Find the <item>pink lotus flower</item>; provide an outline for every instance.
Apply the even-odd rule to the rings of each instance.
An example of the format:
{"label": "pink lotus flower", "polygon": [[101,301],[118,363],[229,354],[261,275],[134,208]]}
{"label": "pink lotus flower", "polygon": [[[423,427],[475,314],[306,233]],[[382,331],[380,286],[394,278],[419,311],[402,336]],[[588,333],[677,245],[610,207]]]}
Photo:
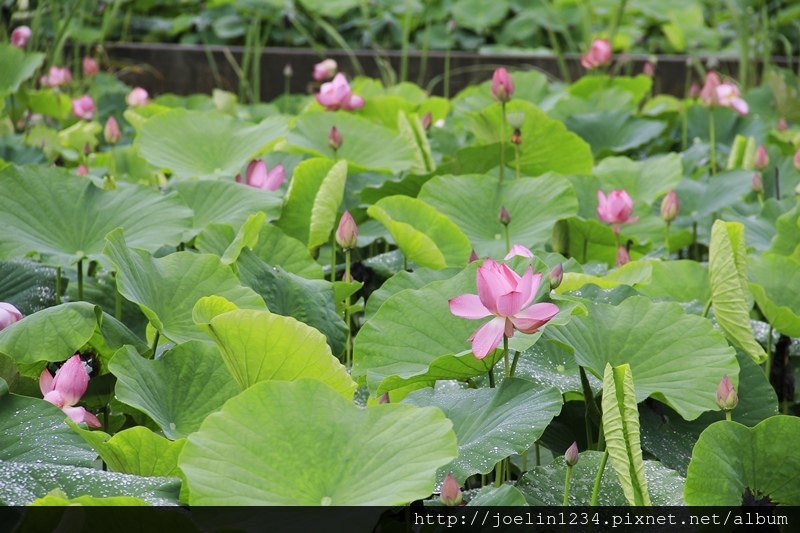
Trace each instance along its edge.
{"label": "pink lotus flower", "polygon": [[116,144],[121,138],[122,134],[119,126],[116,120],[113,116],[110,116],[107,121],[104,128],[104,135],[105,141],[109,144]]}
{"label": "pink lotus flower", "polygon": [[15,323],[23,318],[22,313],[12,304],[4,302],[0,302],[0,331]]}
{"label": "pink lotus flower", "polygon": [[325,81],[329,80],[335,76],[338,69],[338,65],[336,61],[332,59],[326,59],[321,62],[314,65],[314,69],[312,75],[314,80],[319,81]]}
{"label": "pink lotus flower", "polygon": [[336,243],[345,250],[349,250],[357,247],[358,231],[358,227],[349,211],[345,211],[340,220],[335,236]]}
{"label": "pink lotus flower", "polygon": [[692,82],[689,89],[689,95],[687,95],[691,98],[696,99],[700,97],[702,92],[700,87],[698,83],[696,82]]}
{"label": "pink lotus flower", "polygon": [[468,259],[468,263],[471,263],[475,261],[479,260],[479,258],[475,250],[473,249]]}
{"label": "pink lotus flower", "polygon": [[786,131],[788,128],[788,124],[786,120],[782,118],[781,117],[778,121],[777,125],[777,129],[779,132]]}
{"label": "pink lotus flower", "polygon": [[742,115],[747,115],[749,111],[749,107],[746,101],[742,98],[739,90],[735,85],[728,83],[722,83],[716,89],[716,93],[717,103],[722,106],[734,109],[737,112]]}
{"label": "pink lotus flower", "polygon": [[522,278],[505,264],[500,264],[489,258],[478,269],[476,279],[478,294],[464,294],[449,300],[450,310],[454,315],[469,319],[481,319],[494,314],[493,319],[479,327],[469,339],[472,344],[472,351],[477,359],[482,359],[499,346],[504,336],[512,337],[515,329],[527,334],[534,333],[557,314],[559,308],[551,303],[540,303],[531,305],[540,285],[541,273],[533,274],[530,265]]}
{"label": "pink lotus flower", "polygon": [[76,354],[66,361],[53,377],[47,369],[43,370],[39,380],[40,388],[45,400],[58,407],[73,421],[77,423],[83,422],[92,427],[101,427],[99,420],[84,408],[75,406],[86,391],[89,380],[89,375],[81,361],[80,356]]}
{"label": "pink lotus flower", "polygon": [[759,172],[755,172],[751,180],[751,191],[758,193],[762,193],[764,189],[763,181]]}
{"label": "pink lotus flower", "polygon": [[612,55],[611,43],[606,39],[594,39],[588,52],[581,56],[581,65],[587,69],[591,69],[601,67],[610,63]]}
{"label": "pink lotus flower", "polygon": [[527,257],[531,258],[535,256],[529,249],[519,244],[513,245],[508,253],[504,258],[504,260],[508,260],[516,256]]}
{"label": "pink lotus flower", "polygon": [[609,193],[607,198],[601,189],[597,191],[598,202],[597,212],[600,219],[604,222],[612,225],[614,232],[619,234],[621,224],[631,224],[637,221],[639,217],[631,217],[633,209],[633,201],[625,190],[614,190]]}
{"label": "pink lotus flower", "polygon": [[725,374],[718,387],[716,395],[716,403],[722,410],[729,411],[735,408],[738,403],[738,396],[732,383],[728,376]]}
{"label": "pink lotus flower", "polygon": [[461,489],[451,472],[446,476],[441,489],[440,500],[445,506],[457,506],[461,504],[463,496]]}
{"label": "pink lotus flower", "polygon": [[343,74],[339,73],[334,77],[332,81],[321,85],[320,92],[315,94],[316,100],[328,110],[333,111],[338,109],[351,110],[359,109],[364,106],[364,99],[357,95],[352,95],[352,90]]}
{"label": "pink lotus flower", "polygon": [[24,48],[28,41],[32,35],[31,29],[27,26],[19,26],[12,31],[11,38],[11,45],[20,48]]}
{"label": "pink lotus flower", "polygon": [[82,162],[75,170],[76,174],[80,176],[85,176],[89,174],[88,169]]}
{"label": "pink lotus flower", "polygon": [[630,254],[625,246],[619,246],[616,257],[616,266],[620,267],[630,262],[631,260]]}
{"label": "pink lotus flower", "polygon": [[717,89],[721,84],[719,76],[713,71],[707,72],[705,81],[703,87],[700,92],[700,97],[704,105],[708,106],[717,105]]}
{"label": "pink lotus flower", "polygon": [[564,264],[560,263],[550,270],[549,276],[551,291],[557,289],[560,285],[563,279],[563,265]]}
{"label": "pink lotus flower", "polygon": [[646,61],[643,67],[643,73],[644,75],[649,77],[653,77],[655,73],[655,68],[654,64],[649,61]]}
{"label": "pink lotus flower", "polygon": [[571,467],[576,465],[579,459],[579,451],[578,447],[577,442],[573,442],[573,444],[565,451],[564,457],[566,464]]}
{"label": "pink lotus flower", "polygon": [[139,107],[147,105],[149,102],[149,94],[144,88],[140,87],[135,87],[126,97],[126,102],[128,106],[133,107]]}
{"label": "pink lotus flower", "polygon": [[52,66],[49,70],[47,75],[40,78],[41,85],[49,87],[55,87],[72,82],[73,78],[71,73],[67,67],[63,67]]}
{"label": "pink lotus flower", "polygon": [[492,97],[496,100],[503,103],[508,102],[512,97],[514,90],[514,85],[513,80],[507,70],[501,67],[495,70],[492,78],[491,89]]}
{"label": "pink lotus flower", "polygon": [[679,200],[674,190],[670,190],[664,198],[663,198],[660,210],[662,219],[668,222],[672,222],[677,217],[680,206]]}
{"label": "pink lotus flower", "polygon": [[92,77],[96,75],[99,71],[99,66],[96,60],[89,56],[85,56],[82,61],[82,67],[84,75],[88,77]]}
{"label": "pink lotus flower", "polygon": [[[263,160],[254,160],[249,163],[246,172],[246,184],[259,189],[266,189],[272,191],[276,191],[281,185],[285,179],[285,172],[283,167],[280,163],[269,170]],[[236,175],[236,182],[242,183],[241,175]]]}
{"label": "pink lotus flower", "polygon": [[329,148],[334,151],[338,150],[341,146],[343,142],[342,136],[338,129],[334,125],[329,132],[328,143]]}
{"label": "pink lotus flower", "polygon": [[757,147],[754,158],[754,165],[755,169],[760,170],[764,169],[769,163],[769,156],[767,151],[763,144]]}
{"label": "pink lotus flower", "polygon": [[93,118],[96,111],[95,103],[91,97],[87,95],[84,95],[79,98],[72,100],[72,106],[74,115],[80,119],[89,120]]}

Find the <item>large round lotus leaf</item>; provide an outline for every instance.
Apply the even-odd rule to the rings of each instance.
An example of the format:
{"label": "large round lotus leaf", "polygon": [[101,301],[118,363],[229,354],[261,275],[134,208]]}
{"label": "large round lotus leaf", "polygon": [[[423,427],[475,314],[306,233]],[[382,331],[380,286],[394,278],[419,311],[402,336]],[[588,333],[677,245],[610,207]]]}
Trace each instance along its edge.
{"label": "large round lotus leaf", "polygon": [[26,53],[21,48],[3,43],[0,46],[0,98],[5,98],[6,95],[14,93],[18,91],[21,84],[34,75],[44,59],[45,55],[41,53]]}
{"label": "large round lotus leaf", "polygon": [[434,177],[423,186],[417,197],[451,219],[468,237],[473,248],[480,257],[489,256],[500,260],[508,251],[505,238],[505,228],[501,223],[498,216],[502,207],[506,208],[512,217],[508,227],[511,244],[519,244],[531,248],[550,240],[555,222],[575,215],[578,210],[578,203],[572,186],[566,178],[549,173],[538,178],[507,181],[501,185],[496,178],[488,175],[446,176]]}
{"label": "large round lotus leaf", "polygon": [[280,117],[271,117],[258,124],[243,122],[215,111],[192,111],[184,109],[174,109],[151,118],[143,125],[134,143],[140,154],[152,165],[161,169],[168,169],[178,178],[212,179],[236,174],[265,146],[286,134],[286,122]]}
{"label": "large round lotus leaf", "polygon": [[[27,260],[22,261],[0,261],[0,301],[10,303],[16,307],[25,315],[55,305],[56,287],[56,269],[45,267],[38,263]],[[62,295],[66,291],[68,280],[62,274],[61,281]]]}
{"label": "large round lotus leaf", "polygon": [[738,383],[739,366],[735,357],[735,352],[709,321],[698,316],[687,315],[679,303],[654,303],[645,297],[635,296],[624,300],[618,306],[587,303],[588,316],[576,316],[565,326],[547,328],[545,337],[561,341],[573,349],[577,361],[597,376],[602,377],[606,363],[616,366],[629,363],[636,389],[637,402],[650,396],[671,406],[686,419],[693,420],[705,411],[718,410],[715,400],[715,393],[721,379],[725,374]]}
{"label": "large round lotus leaf", "polygon": [[226,403],[222,410],[208,417],[198,432],[190,436],[178,462],[188,480],[191,505],[402,505],[427,496],[433,492],[436,470],[456,457],[456,438],[451,424],[438,409],[390,403],[361,409],[319,380],[303,379],[293,382],[266,381],[254,385]]}
{"label": "large round lotus leaf", "polygon": [[436,392],[431,388],[413,392],[402,402],[422,407],[439,407],[452,422],[458,442],[458,458],[439,470],[440,481],[450,471],[460,484],[474,473],[489,474],[497,462],[511,455],[524,452],[540,437],[554,416],[560,412],[562,404],[561,393],[555,388],[542,389],[534,383],[523,379],[507,378],[496,388],[472,389],[457,391]]}
{"label": "large round lotus leaf", "polygon": [[770,503],[780,505],[800,505],[800,455],[796,450],[796,444],[800,439],[800,418],[788,416],[775,416],[765,420],[751,429],[735,422],[720,421],[712,425],[703,432],[694,448],[691,461],[688,468],[684,496],[688,505],[725,506],[756,505]]}
{"label": "large round lotus leaf", "polygon": [[773,254],[764,254],[759,257],[751,257],[748,261],[748,269],[751,281],[749,287],[760,309],[769,323],[782,334],[793,337],[800,337],[800,261],[789,257]]}
{"label": "large round lotus leaf", "polygon": [[153,253],[163,245],[175,245],[181,242],[183,231],[191,225],[192,214],[176,194],[164,196],[151,188],[130,185],[113,190],[98,189],[90,180],[61,169],[33,166],[19,167],[10,165],[0,170],[0,243],[0,258],[24,258],[34,251],[39,253],[43,263],[54,266],[68,267],[83,256],[96,261],[101,259],[106,235],[116,228],[124,226],[128,243]]}
{"label": "large round lotus leaf", "polygon": [[667,123],[659,120],[637,117],[625,111],[600,111],[595,113],[574,114],[566,118],[565,125],[572,131],[576,133],[589,143],[595,156],[605,156],[611,154],[621,154],[655,141],[667,129]]}
{"label": "large round lotus leaf", "polygon": [[240,389],[226,368],[218,349],[212,345],[198,341],[192,341],[173,347],[156,360],[146,360],[128,346],[119,350],[109,364],[109,371],[117,377],[115,392],[118,400],[147,414],[160,426],[167,437],[174,440],[187,436],[197,430],[207,415],[217,410],[229,399],[239,393]]}
{"label": "large round lotus leaf", "polygon": [[122,228],[109,234],[105,253],[117,268],[118,274],[117,282],[120,293],[128,299],[137,303],[150,322],[159,332],[175,342],[183,342],[191,340],[207,340],[204,334],[197,328],[192,319],[192,310],[196,302],[205,296],[218,295],[226,298],[241,307],[265,308],[264,300],[250,288],[242,286],[229,267],[221,262],[216,255],[178,252],[156,260],[146,251],[127,247]]}

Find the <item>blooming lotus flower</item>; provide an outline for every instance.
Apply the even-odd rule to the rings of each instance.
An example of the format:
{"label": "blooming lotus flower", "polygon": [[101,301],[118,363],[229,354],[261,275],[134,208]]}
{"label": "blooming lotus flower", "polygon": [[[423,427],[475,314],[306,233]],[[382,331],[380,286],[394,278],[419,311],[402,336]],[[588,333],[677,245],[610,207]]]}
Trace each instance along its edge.
{"label": "blooming lotus flower", "polygon": [[616,266],[620,267],[630,262],[631,258],[626,246],[619,246],[616,257]]}
{"label": "blooming lotus flower", "polygon": [[336,242],[345,250],[349,250],[357,247],[358,227],[349,211],[345,211],[340,220],[335,236]]}
{"label": "blooming lotus flower", "polygon": [[314,80],[319,81],[325,81],[329,80],[335,76],[338,69],[338,65],[336,61],[332,59],[326,59],[321,62],[314,65],[314,69],[312,75]]}
{"label": "blooming lotus flower", "polygon": [[113,145],[117,143],[121,138],[122,134],[119,126],[116,120],[113,116],[110,116],[107,121],[104,128],[104,137],[106,142]]}
{"label": "blooming lotus flower", "polygon": [[700,97],[704,105],[709,106],[717,105],[717,89],[721,84],[719,76],[713,71],[707,72],[705,81],[703,87],[700,92]]}
{"label": "blooming lotus flower", "polygon": [[87,95],[84,95],[79,98],[72,100],[72,106],[74,115],[81,119],[89,120],[93,118],[96,111],[95,103],[91,97]]}
{"label": "blooming lotus flower", "polygon": [[746,101],[741,98],[741,94],[739,90],[735,85],[728,83],[724,83],[716,87],[716,98],[719,105],[733,109],[741,115],[747,115],[749,111],[749,107]]}
{"label": "blooming lotus flower", "polygon": [[40,78],[41,85],[49,87],[55,87],[72,82],[73,78],[71,73],[68,68],[53,66],[49,69],[48,74]]}
{"label": "blooming lotus flower", "polygon": [[0,331],[23,318],[22,313],[12,304],[4,302],[0,302]]}
{"label": "blooming lotus flower", "polygon": [[125,100],[128,106],[133,107],[138,107],[146,105],[149,103],[149,94],[144,88],[140,87],[136,87],[127,95]]}
{"label": "blooming lotus flower", "polygon": [[504,260],[508,260],[516,256],[527,257],[531,258],[535,256],[529,249],[519,244],[514,244],[511,248],[507,255],[504,258]]}
{"label": "blooming lotus flower", "polygon": [[675,220],[679,211],[680,204],[677,196],[674,190],[670,190],[662,201],[661,208],[661,218],[667,222]]}
{"label": "blooming lotus flower", "polygon": [[492,98],[502,103],[508,102],[512,97],[514,90],[514,85],[513,80],[507,70],[501,67],[495,70],[492,78],[491,89]]}
{"label": "blooming lotus flower", "polygon": [[735,408],[738,403],[738,396],[731,381],[727,375],[725,374],[718,387],[716,397],[716,402],[722,410],[729,411]]}
{"label": "blooming lotus flower", "polygon": [[[261,189],[267,189],[271,191],[276,191],[281,185],[285,179],[285,172],[281,163],[269,170],[263,160],[254,160],[249,163],[246,172],[246,184],[253,187]],[[242,183],[241,175],[236,175],[236,181]]]}
{"label": "blooming lotus flower", "polygon": [[759,145],[755,152],[754,161],[754,165],[755,169],[760,170],[764,169],[769,163],[769,156],[764,145]]}
{"label": "blooming lotus flower", "polygon": [[588,52],[581,56],[581,64],[584,68],[589,69],[597,68],[607,65],[611,60],[612,54],[611,43],[606,39],[594,39]]}
{"label": "blooming lotus flower", "polygon": [[45,400],[62,409],[72,421],[78,423],[83,422],[92,427],[101,427],[99,420],[84,408],[75,406],[86,391],[89,380],[89,375],[81,361],[80,356],[76,354],[66,361],[53,377],[47,369],[43,370],[39,380],[40,388]]}
{"label": "blooming lotus flower", "polygon": [[96,60],[89,56],[85,56],[82,61],[82,67],[84,75],[88,77],[92,77],[96,75],[99,71],[99,66]]}
{"label": "blooming lotus flower", "polygon": [[352,95],[352,90],[343,74],[339,73],[334,77],[332,81],[321,85],[320,92],[315,94],[316,100],[328,110],[333,111],[338,109],[351,110],[359,109],[364,106],[364,99],[357,95]]}
{"label": "blooming lotus flower", "polygon": [[11,45],[20,48],[24,48],[28,41],[32,35],[31,29],[27,26],[19,26],[12,31],[11,38]]}
{"label": "blooming lotus flower", "polygon": [[633,223],[637,221],[639,217],[631,217],[633,209],[633,201],[625,190],[614,190],[609,193],[608,197],[599,189],[597,193],[598,199],[598,204],[597,213],[601,220],[606,223],[611,224],[615,233],[619,234],[620,230],[620,225]]}
{"label": "blooming lotus flower", "polygon": [[566,464],[571,467],[576,465],[579,459],[579,451],[578,447],[577,442],[573,442],[573,444],[565,451],[564,457]]}
{"label": "blooming lotus flower", "polygon": [[515,329],[528,334],[535,332],[557,314],[559,308],[551,303],[539,303],[531,305],[538,290],[541,279],[541,272],[534,275],[530,265],[522,278],[505,264],[500,264],[489,258],[478,268],[476,279],[478,294],[464,294],[448,300],[451,312],[457,316],[469,319],[481,319],[494,314],[493,319],[479,327],[469,339],[472,344],[473,354],[479,359],[483,359],[501,343],[503,336],[512,337]]}
{"label": "blooming lotus flower", "polygon": [[455,479],[452,473],[448,473],[442,485],[440,496],[440,501],[447,506],[457,506],[461,504],[463,495],[460,487],[458,483]]}

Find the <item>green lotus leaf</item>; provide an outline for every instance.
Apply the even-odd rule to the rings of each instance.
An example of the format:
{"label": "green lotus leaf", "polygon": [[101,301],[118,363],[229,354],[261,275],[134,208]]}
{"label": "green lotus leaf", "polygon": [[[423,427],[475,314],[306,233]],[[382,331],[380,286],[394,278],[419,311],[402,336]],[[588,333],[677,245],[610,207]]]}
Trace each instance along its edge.
{"label": "green lotus leaf", "polygon": [[4,98],[10,94],[16,93],[19,89],[22,83],[33,76],[41,65],[45,57],[45,54],[39,53],[24,52],[21,48],[10,45],[3,42],[0,46],[0,98]]}
{"label": "green lotus leaf", "polygon": [[622,154],[653,142],[664,133],[668,126],[666,122],[659,120],[637,117],[628,112],[622,111],[601,111],[593,113],[573,114],[567,117],[564,123],[569,130],[579,135],[592,147],[593,154],[597,157],[612,154]]}
{"label": "green lotus leaf", "polygon": [[[16,307],[25,315],[31,314],[42,309],[55,305],[56,301],[56,269],[45,267],[38,263],[28,260],[21,261],[0,261],[0,301],[10,303]],[[60,282],[62,297],[66,290],[68,282],[67,278],[62,275]]]}
{"label": "green lotus leaf", "polygon": [[790,257],[766,253],[758,257],[751,257],[748,261],[748,271],[752,282],[749,287],[760,309],[771,326],[783,334],[792,337],[800,337],[800,260],[795,260]]}

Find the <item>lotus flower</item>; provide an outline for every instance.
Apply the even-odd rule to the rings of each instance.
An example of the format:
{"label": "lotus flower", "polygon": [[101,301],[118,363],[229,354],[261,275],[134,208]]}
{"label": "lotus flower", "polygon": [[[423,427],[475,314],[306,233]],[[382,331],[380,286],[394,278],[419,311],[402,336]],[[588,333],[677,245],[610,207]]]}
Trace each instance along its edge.
{"label": "lotus flower", "polygon": [[89,380],[89,375],[81,361],[80,356],[76,354],[66,361],[53,377],[47,369],[43,370],[39,380],[40,388],[45,400],[62,409],[72,421],[79,423],[84,422],[92,427],[101,427],[99,420],[84,408],[75,406],[86,391]]}
{"label": "lotus flower", "polygon": [[135,87],[126,97],[126,102],[128,106],[133,107],[140,107],[149,104],[149,94],[144,88],[140,87]]}
{"label": "lotus flower", "polygon": [[777,130],[780,132],[785,131],[788,129],[788,125],[787,121],[783,118],[779,118],[777,125]]}
{"label": "lotus flower", "polygon": [[104,135],[105,141],[109,144],[116,144],[121,138],[122,134],[119,126],[116,120],[113,116],[110,116],[107,121],[104,128]]}
{"label": "lotus flower", "polygon": [[579,459],[579,451],[578,447],[577,442],[573,442],[573,444],[565,451],[564,457],[566,464],[571,467],[576,465]]}
{"label": "lotus flower", "polygon": [[717,105],[717,89],[721,84],[719,76],[713,71],[707,72],[705,81],[699,95],[704,105],[708,106]]}
{"label": "lotus flower", "polygon": [[597,213],[601,220],[606,223],[611,224],[615,233],[619,234],[620,230],[620,225],[633,223],[637,221],[639,217],[631,217],[633,209],[633,201],[625,190],[614,190],[609,193],[608,197],[599,189],[597,193],[598,199],[598,204]]}
{"label": "lotus flower", "polygon": [[757,170],[763,170],[769,163],[769,156],[767,151],[763,144],[758,146],[755,153],[754,160],[754,168]]}
{"label": "lotus flower", "polygon": [[328,143],[329,148],[334,151],[338,150],[341,146],[343,142],[342,136],[338,129],[334,125],[329,132]]}
{"label": "lotus flower", "polygon": [[333,111],[338,109],[351,110],[359,109],[364,106],[364,99],[357,95],[352,95],[352,90],[343,74],[339,73],[334,77],[332,81],[321,85],[320,92],[315,94],[316,100],[328,110]]}
{"label": "lotus flower", "polygon": [[480,319],[494,315],[493,319],[479,327],[469,339],[472,344],[472,351],[476,358],[483,359],[501,343],[503,336],[512,337],[515,329],[528,334],[535,332],[558,312],[558,307],[551,303],[539,303],[531,305],[538,290],[541,279],[541,272],[534,275],[530,265],[522,278],[505,264],[500,264],[489,258],[478,268],[476,278],[478,294],[464,294],[449,300],[450,310],[454,315],[469,319]]}
{"label": "lotus flower", "polygon": [[655,73],[655,67],[653,63],[648,60],[649,61],[646,61],[643,67],[643,73],[644,75],[649,77],[653,77]]}
{"label": "lotus flower", "polygon": [[507,70],[501,67],[495,70],[492,78],[491,89],[492,97],[496,100],[503,103],[508,102],[512,97],[514,90],[514,85],[513,80]]}
{"label": "lotus flower", "polygon": [[68,68],[53,66],[49,69],[48,74],[40,78],[41,85],[49,87],[55,87],[72,82],[73,78],[71,73]]}
{"label": "lotus flower", "polygon": [[426,130],[430,129],[430,128],[432,124],[432,113],[430,112],[426,112],[421,119],[421,123],[424,129]]}
{"label": "lotus flower", "polygon": [[501,206],[501,209],[498,215],[498,219],[503,226],[508,226],[511,221],[511,216],[509,212],[505,206]]}
{"label": "lotus flower", "polygon": [[458,483],[455,479],[452,473],[448,473],[442,485],[440,496],[440,501],[446,506],[457,506],[461,504],[463,496],[461,489]]}
{"label": "lotus flower", "polygon": [[535,255],[527,248],[519,244],[514,244],[511,248],[507,255],[504,258],[504,260],[508,260],[516,256],[526,257],[531,258]]}
{"label": "lotus flower", "polygon": [[630,262],[631,258],[626,246],[619,246],[616,257],[616,266],[620,267]]}
{"label": "lotus flower", "polygon": [[332,59],[326,59],[321,62],[314,65],[314,69],[312,75],[314,80],[319,81],[328,81],[336,75],[338,68],[337,62]]}
{"label": "lotus flower", "polygon": [[718,387],[716,395],[716,401],[718,405],[722,410],[729,411],[735,408],[738,403],[738,396],[731,381],[727,375],[725,374]]}
{"label": "lotus flower", "polygon": [[[281,185],[285,179],[285,172],[281,163],[269,170],[263,160],[254,160],[249,163],[246,172],[246,184],[259,189],[267,189],[271,191],[276,191]],[[236,181],[242,183],[241,175],[236,175]]]}
{"label": "lotus flower", "polygon": [[19,26],[12,31],[11,38],[11,45],[20,48],[24,48],[28,41],[32,35],[31,29],[27,26]]}
{"label": "lotus flower", "polygon": [[751,180],[751,187],[752,191],[758,193],[762,193],[764,189],[763,181],[759,172],[755,172]]}
{"label": "lotus flower", "polygon": [[550,282],[551,290],[557,289],[560,285],[563,279],[563,265],[564,264],[560,263],[550,270],[549,278]]}
{"label": "lotus flower", "polygon": [[679,211],[680,204],[677,196],[674,190],[670,190],[662,201],[661,208],[661,218],[667,222],[672,222],[676,218]]}
{"label": "lotus flower", "polygon": [[22,313],[12,304],[4,302],[0,302],[0,331],[23,318]]}
{"label": "lotus flower", "polygon": [[87,95],[84,95],[79,98],[72,100],[72,106],[74,115],[80,119],[89,120],[93,118],[96,111],[95,103],[91,97]]}
{"label": "lotus flower", "polygon": [[283,73],[284,77],[289,78],[293,77],[293,69],[290,63],[288,63],[284,66]]}
{"label": "lotus flower", "polygon": [[731,108],[740,114],[746,116],[749,112],[749,107],[746,101],[741,98],[741,94],[739,90],[735,85],[728,83],[723,83],[716,87],[716,94],[717,102],[720,106]]}
{"label": "lotus flower", "polygon": [[345,211],[340,220],[335,236],[336,243],[345,250],[349,250],[357,247],[358,231],[358,227],[349,211]]}
{"label": "lotus flower", "polygon": [[76,174],[80,176],[85,176],[89,174],[88,169],[82,162],[75,170]]}
{"label": "lotus flower", "polygon": [[82,67],[84,75],[88,77],[92,77],[96,75],[99,71],[99,66],[96,60],[89,56],[85,56],[82,61]]}
{"label": "lotus flower", "polygon": [[612,54],[611,43],[606,39],[594,39],[588,52],[581,56],[581,64],[584,68],[589,69],[597,68],[607,65],[611,60]]}

